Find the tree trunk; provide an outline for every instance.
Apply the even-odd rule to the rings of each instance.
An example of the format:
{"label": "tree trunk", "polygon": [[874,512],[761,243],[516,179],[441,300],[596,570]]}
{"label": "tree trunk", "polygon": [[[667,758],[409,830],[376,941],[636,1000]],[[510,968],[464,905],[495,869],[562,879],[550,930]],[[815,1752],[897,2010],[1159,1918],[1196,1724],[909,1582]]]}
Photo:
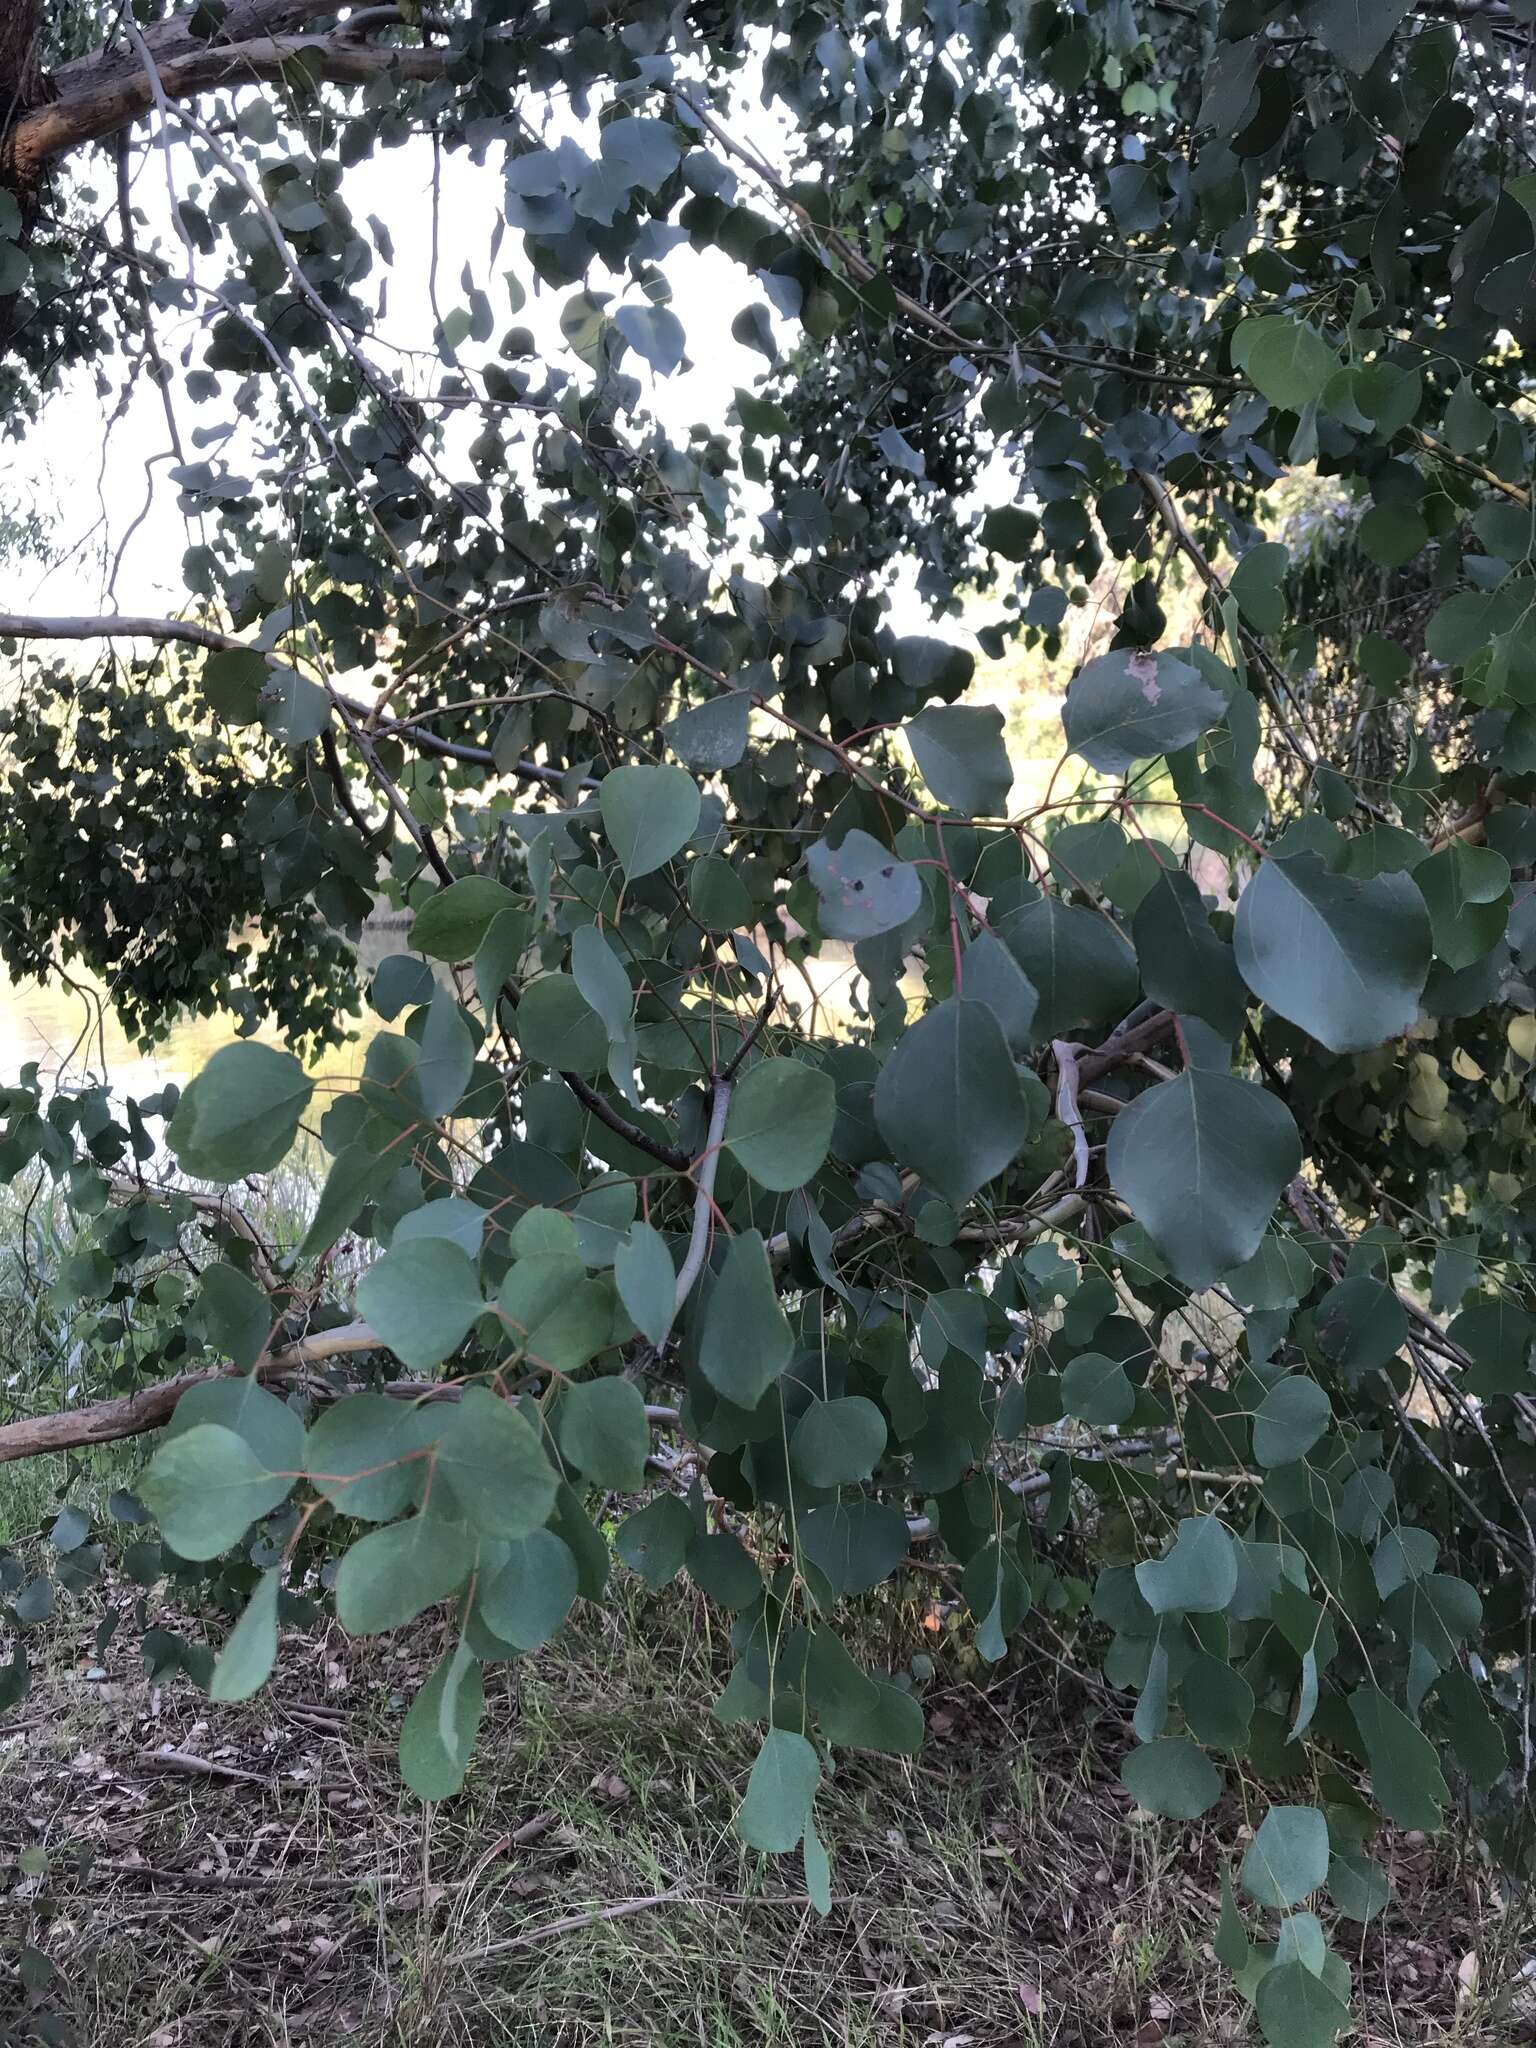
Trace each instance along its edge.
{"label": "tree trunk", "polygon": [[[40,57],[41,33],[40,0],[0,0],[0,136],[8,136],[17,118],[41,104],[49,95],[42,71]],[[5,161],[10,161],[9,145],[4,150]]]}

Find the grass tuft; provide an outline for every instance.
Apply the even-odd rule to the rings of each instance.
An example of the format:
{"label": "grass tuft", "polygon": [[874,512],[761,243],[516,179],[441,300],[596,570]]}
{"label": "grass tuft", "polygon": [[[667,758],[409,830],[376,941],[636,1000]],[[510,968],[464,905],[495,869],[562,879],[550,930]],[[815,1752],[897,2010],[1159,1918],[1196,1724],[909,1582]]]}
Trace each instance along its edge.
{"label": "grass tuft", "polygon": [[[425,1812],[401,1790],[393,1751],[402,1712],[437,1650],[430,1631],[380,1649],[326,1628],[288,1638],[273,1688],[245,1708],[214,1708],[183,1679],[152,1687],[137,1672],[130,1619],[98,1663],[93,1638],[100,1600],[129,1603],[137,1590],[110,1584],[32,1635],[39,1670],[31,1698],[0,1735],[0,1839],[14,1851],[0,1893],[11,1979],[0,1983],[0,2014],[23,2040],[29,2013],[65,2023],[78,2044],[253,2048],[314,2041],[414,2048],[501,2043],[761,2048],[828,2042],[859,2048],[1053,2048],[1113,2042],[1183,2048],[1255,2040],[1249,2015],[1210,1956],[1224,1842],[1242,1816],[1224,1810],[1215,1829],[1132,1819],[1116,1770],[1126,1737],[1115,1705],[1040,1661],[976,1682],[940,1661],[925,1698],[932,1739],[914,1760],[842,1756],[818,1803],[818,1823],[834,1855],[834,1907],[823,1922],[807,1904],[798,1858],[767,1860],[741,1848],[731,1826],[756,1734],[711,1719],[730,1654],[717,1617],[688,1589],[653,1598],[621,1572],[605,1609],[583,1609],[556,1647],[490,1673],[486,1724],[465,1795]],[[1373,1928],[1335,1933],[1360,1985],[1365,2043],[1504,2044],[1520,2038],[1519,1965],[1532,1931],[1470,1852],[1389,1835],[1378,1847],[1394,1875],[1395,1904]],[[888,1664],[926,1645],[916,1607],[871,1616],[861,1652]],[[202,1777],[153,1761],[166,1748],[237,1776]]]}

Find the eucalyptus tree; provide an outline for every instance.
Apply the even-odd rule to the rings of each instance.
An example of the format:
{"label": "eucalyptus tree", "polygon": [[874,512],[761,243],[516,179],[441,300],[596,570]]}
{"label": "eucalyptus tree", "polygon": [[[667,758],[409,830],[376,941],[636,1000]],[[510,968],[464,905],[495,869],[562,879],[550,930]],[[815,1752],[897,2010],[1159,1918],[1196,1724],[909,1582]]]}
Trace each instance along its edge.
{"label": "eucalyptus tree", "polygon": [[[442,1658],[403,1723],[403,1774],[424,1799],[452,1794],[471,1765],[487,1663],[531,1652],[610,1576],[609,1504],[635,1501],[611,1548],[658,1591],[684,1573],[733,1618],[721,1717],[761,1728],[739,1830],[832,1896],[815,1799],[829,1749],[913,1750],[924,1718],[912,1678],[860,1668],[839,1617],[921,1553],[947,1575],[988,1661],[1062,1638],[1127,1698],[1126,1787],[1152,1814],[1251,1826],[1214,1938],[1277,2048],[1328,2042],[1348,2018],[1349,1970],[1324,1927],[1384,1908],[1372,1831],[1467,1812],[1516,1874],[1527,1861],[1533,1449],[1530,1108],[1536,1049],[1536,657],[1529,344],[1536,315],[1531,0],[1190,0],[697,6],[454,0],[440,8],[204,0],[190,13],[69,8],[0,52],[6,422],[20,437],[81,388],[159,390],[169,476],[196,527],[173,608],[0,618],[14,673],[0,948],[15,968],[84,961],[147,1038],[189,1003],[277,1022],[291,1050],[248,1036],[147,1102],[22,1076],[6,1093],[0,1164],[59,1182],[83,1235],[63,1273],[101,1398],[0,1425],[3,1458],[164,1429],[140,1489],[138,1562],[240,1615],[217,1652],[158,1630],[149,1653],[240,1699],[270,1674],[282,1624],[319,1596],[360,1636],[431,1620]],[[493,195],[497,227],[456,281],[398,262],[389,219],[353,209],[409,153]],[[1000,711],[971,697],[971,645],[1069,666],[1058,774],[1022,806]],[[301,1059],[345,1025],[347,943],[380,893],[413,921],[367,990],[378,1028],[355,1086],[317,1087]],[[718,347],[725,324],[761,365],[717,417],[678,431],[655,394]],[[269,1244],[238,1192],[306,1145],[326,1167],[300,1242]],[[671,282],[687,248],[729,259],[736,295],[682,320]],[[384,290],[432,306],[430,348],[394,344]],[[60,1574],[87,1577],[93,1552],[77,1516],[61,1533]],[[1173,591],[1199,601],[1188,645],[1167,644]],[[1327,507],[1310,525],[1282,514],[1291,476]]]}

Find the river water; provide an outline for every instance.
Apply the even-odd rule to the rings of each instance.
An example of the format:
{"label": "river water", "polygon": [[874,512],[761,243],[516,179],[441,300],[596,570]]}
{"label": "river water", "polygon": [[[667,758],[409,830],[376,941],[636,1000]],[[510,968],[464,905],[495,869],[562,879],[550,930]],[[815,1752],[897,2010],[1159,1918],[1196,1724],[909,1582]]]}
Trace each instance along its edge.
{"label": "river water", "polygon": [[[61,1078],[74,1086],[105,1078],[116,1097],[143,1097],[172,1082],[183,1086],[219,1048],[239,1037],[238,1020],[228,1014],[184,1017],[148,1054],[131,1041],[89,977],[72,968],[80,991],[58,983],[11,979],[0,969],[0,1084],[15,1084],[25,1063],[36,1061],[45,1079]],[[368,1043],[382,1025],[365,1006],[350,1025],[356,1036],[305,1061],[307,1070],[317,1080],[348,1081],[360,1074]],[[380,961],[390,954],[409,950],[404,922],[391,919],[367,924],[359,950],[359,979],[363,989]],[[276,1030],[266,1027],[255,1035],[268,1043],[282,1043]]]}

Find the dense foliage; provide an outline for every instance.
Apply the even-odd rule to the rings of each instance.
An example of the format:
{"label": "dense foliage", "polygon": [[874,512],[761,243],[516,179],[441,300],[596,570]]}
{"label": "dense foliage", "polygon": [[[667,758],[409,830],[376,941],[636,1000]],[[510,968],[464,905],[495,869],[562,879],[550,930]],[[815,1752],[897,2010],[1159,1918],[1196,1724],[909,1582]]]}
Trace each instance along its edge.
{"label": "dense foliage", "polygon": [[[1275,2048],[1327,2043],[1348,2018],[1349,1972],[1318,1912],[1369,1919],[1388,1895],[1369,1840],[1380,1819],[1428,1829],[1457,1801],[1516,1873],[1527,1867],[1536,1309],[1527,1277],[1536,1027],[1536,659],[1530,360],[1536,293],[1530,1],[1306,0],[749,4],[732,8],[494,0],[339,14],[296,0],[206,0],[185,16],[68,15],[69,46],[14,67],[0,221],[8,416],[21,433],[79,370],[160,385],[182,502],[201,521],[178,618],[0,618],[21,677],[3,835],[10,959],[77,954],[118,987],[137,1029],[215,997],[312,1039],[337,1027],[337,943],[381,890],[414,924],[370,986],[380,1030],[356,1088],[317,1090],[295,1054],[248,1038],[151,1104],[11,1088],[0,1164],[60,1179],[89,1236],[61,1278],[97,1343],[101,1402],[0,1426],[5,1457],[168,1425],[139,1492],[160,1533],[135,1549],[241,1612],[219,1653],[157,1639],[226,1700],[261,1686],[284,1619],[318,1596],[358,1635],[437,1616],[443,1658],[404,1722],[402,1770],[421,1797],[450,1795],[471,1763],[487,1661],[533,1651],[609,1574],[605,1504],[651,1492],[618,1532],[617,1557],[658,1589],[685,1571],[730,1615],[735,1666],[718,1711],[764,1730],[739,1817],[748,1844],[802,1854],[812,1898],[831,1896],[814,1803],[828,1748],[914,1749],[923,1718],[910,1676],[862,1671],[839,1640],[838,1611],[923,1555],[951,1575],[986,1660],[1042,1638],[1097,1659],[1135,1717],[1124,1781],[1143,1808],[1187,1822],[1239,1789],[1250,1827],[1214,1936]],[[396,263],[389,223],[348,205],[353,176],[424,135],[504,197],[483,263],[393,282],[435,309],[431,352],[385,347],[378,284]],[[666,260],[685,242],[737,266],[733,331],[763,362],[724,417],[669,435],[651,394],[716,340],[672,310]],[[1001,712],[966,697],[979,646],[1078,656],[1051,790],[1019,812]],[[325,1184],[297,1249],[279,1254],[216,1197],[319,1144]],[[219,1251],[191,1288],[158,1261],[187,1230]],[[934,630],[899,632],[899,593],[916,589]],[[160,1134],[191,1187],[167,1198]],[[560,348],[528,323],[557,303]],[[1316,487],[1282,518],[1287,476]]]}

